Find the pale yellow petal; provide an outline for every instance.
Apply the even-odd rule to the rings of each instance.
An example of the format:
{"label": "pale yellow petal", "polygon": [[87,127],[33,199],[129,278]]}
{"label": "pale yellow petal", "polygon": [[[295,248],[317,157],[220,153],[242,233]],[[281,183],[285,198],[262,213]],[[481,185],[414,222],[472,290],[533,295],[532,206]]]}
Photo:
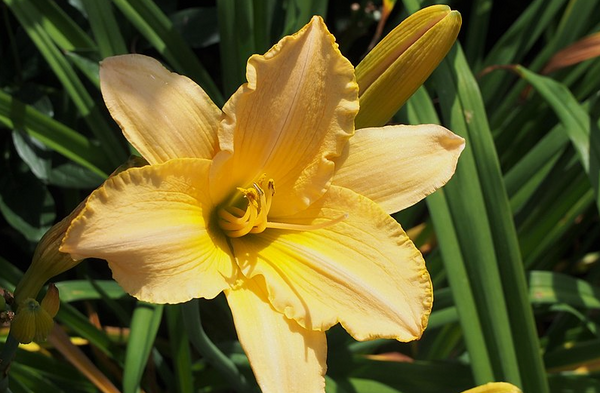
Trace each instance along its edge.
{"label": "pale yellow petal", "polygon": [[332,186],[328,192],[308,209],[284,220],[289,224],[316,224],[348,214],[345,220],[325,228],[305,232],[269,229],[260,234],[231,240],[239,266],[247,277],[263,276],[269,293],[269,300],[275,308],[307,329],[324,331],[339,321],[357,341],[383,337],[407,341],[419,338],[426,326],[432,303],[432,286],[423,258],[397,222],[370,200],[342,187]]}
{"label": "pale yellow petal", "polygon": [[100,69],[101,90],[107,107],[129,141],[151,164],[161,163],[174,158],[202,158],[211,159],[218,149],[217,130],[221,112],[198,85],[187,77],[172,73],[162,66],[157,60],[141,55],[124,55],[108,58],[102,61]]}
{"label": "pale yellow petal", "polygon": [[269,178],[274,178],[278,196],[273,200],[272,215],[287,214],[303,209],[325,192],[333,174],[334,164],[333,159],[341,154],[343,148],[354,129],[354,118],[358,109],[358,90],[352,65],[341,54],[334,40],[320,17],[314,17],[309,24],[295,34],[284,38],[263,56],[255,55],[249,59],[247,69],[248,82],[235,93],[223,109],[225,116],[220,126],[219,137],[221,152],[217,154],[215,170],[210,183],[214,186],[215,200],[220,200],[239,187],[248,187],[264,173]]}
{"label": "pale yellow petal", "polygon": [[325,380],[327,347],[325,333],[307,330],[273,309],[269,302],[263,285],[255,280],[245,279],[234,289],[225,291],[233,315],[238,337],[249,359],[254,373],[263,393],[285,393],[324,392]]}
{"label": "pale yellow petal", "polygon": [[454,173],[458,159],[465,145],[464,139],[437,125],[420,125],[418,126],[392,126],[359,130],[351,140],[333,179],[334,184],[348,188],[375,201],[388,213],[394,213],[414,204],[445,184]]}
{"label": "pale yellow petal", "polygon": [[503,382],[491,382],[465,391],[462,393],[521,393],[521,390],[517,387],[509,383]]}
{"label": "pale yellow petal", "polygon": [[235,280],[236,273],[223,235],[206,228],[212,208],[207,189],[208,173],[210,161],[201,159],[180,159],[168,161],[164,164],[133,168],[108,179],[103,186],[92,193],[80,215],[73,221],[63,241],[61,251],[69,253],[75,259],[95,257],[107,260],[116,281],[129,293],[141,300],[156,303],[177,303],[200,297],[213,298]]}

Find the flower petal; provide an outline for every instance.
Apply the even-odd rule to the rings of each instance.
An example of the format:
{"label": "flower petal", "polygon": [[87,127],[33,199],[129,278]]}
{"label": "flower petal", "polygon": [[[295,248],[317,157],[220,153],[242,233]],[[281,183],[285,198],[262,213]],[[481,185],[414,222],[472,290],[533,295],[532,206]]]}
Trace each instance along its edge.
{"label": "flower petal", "polygon": [[325,380],[327,347],[325,333],[305,329],[272,308],[268,300],[264,287],[255,280],[244,279],[239,286],[226,292],[228,302],[233,314],[235,324],[239,339],[247,355],[262,392],[266,393],[271,392],[324,392]]}
{"label": "flower petal", "polygon": [[418,126],[391,126],[380,128],[360,129],[351,140],[333,179],[334,184],[348,188],[378,203],[387,213],[394,213],[414,204],[445,184],[454,173],[458,158],[465,145],[464,139],[437,125],[422,125]]}
{"label": "flower petal", "polygon": [[201,159],[177,159],[164,164],[130,169],[107,180],[104,185],[91,194],[84,209],[72,223],[65,236],[60,251],[68,253],[75,259],[94,257],[107,260],[116,281],[129,293],[141,300],[156,303],[176,303],[199,297],[212,298],[235,281],[236,274],[224,235],[207,229],[211,205],[207,189],[208,173],[210,161]]}
{"label": "flower petal", "polygon": [[305,224],[318,223],[348,214],[345,220],[322,229],[302,232],[268,229],[263,233],[231,240],[237,262],[246,277],[264,276],[271,304],[278,310],[307,329],[324,331],[339,321],[356,340],[380,338],[394,338],[405,342],[419,338],[426,326],[432,303],[432,286],[423,258],[397,222],[370,200],[342,187],[332,186],[325,195],[306,210],[285,219],[286,224]]}
{"label": "flower petal", "polygon": [[157,60],[141,55],[124,55],[108,58],[102,61],[100,69],[101,90],[107,107],[129,141],[151,164],[161,163],[174,158],[202,158],[211,159],[217,151],[217,129],[221,113],[208,96],[198,85],[187,77],[172,73],[162,66]]}
{"label": "flower petal", "polygon": [[354,76],[354,70],[349,61],[342,56],[334,40],[320,17],[315,17],[296,34],[284,38],[263,56],[255,55],[249,59],[247,69],[248,83],[242,86],[225,105],[223,111],[225,115],[219,129],[220,151],[215,158],[217,165],[211,179],[216,188],[213,193],[215,201],[220,201],[237,187],[248,187],[263,174],[275,180],[278,196],[274,199],[270,214],[275,215],[287,214],[303,209],[325,192],[333,174],[334,166],[332,159],[339,156],[348,139],[354,132],[354,118],[358,109],[358,89]]}

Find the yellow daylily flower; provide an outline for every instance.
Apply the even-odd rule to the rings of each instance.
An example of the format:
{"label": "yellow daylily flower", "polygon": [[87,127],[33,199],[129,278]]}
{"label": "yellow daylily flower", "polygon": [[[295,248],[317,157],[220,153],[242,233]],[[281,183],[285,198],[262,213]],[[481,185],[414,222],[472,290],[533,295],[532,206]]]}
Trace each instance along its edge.
{"label": "yellow daylily flower", "polygon": [[364,128],[354,135],[354,121],[358,108],[358,88],[351,63],[343,57],[321,18],[315,16],[303,29],[278,43],[263,56],[253,55],[247,62],[247,83],[239,88],[220,111],[200,87],[186,77],[169,72],[157,61],[141,55],[124,55],[103,60],[100,73],[102,91],[106,105],[130,142],[151,165],[118,173],[90,195],[83,210],[72,222],[60,249],[76,259],[95,257],[107,260],[115,278],[128,293],[142,300],[157,303],[179,303],[195,298],[213,298],[223,291],[230,306],[240,340],[263,392],[323,392],[326,367],[326,330],[339,322],[357,340],[388,338],[407,341],[419,338],[426,327],[432,304],[432,286],[422,256],[397,222],[388,215],[418,201],[450,179],[465,141],[439,125]]}

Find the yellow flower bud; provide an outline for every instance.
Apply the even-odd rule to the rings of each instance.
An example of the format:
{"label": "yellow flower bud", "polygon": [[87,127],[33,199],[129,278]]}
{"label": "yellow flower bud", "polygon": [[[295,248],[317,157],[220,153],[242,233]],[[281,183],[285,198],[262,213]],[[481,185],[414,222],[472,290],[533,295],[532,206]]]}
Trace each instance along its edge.
{"label": "yellow flower bud", "polygon": [[503,382],[495,382],[489,383],[467,390],[462,393],[522,393],[520,389],[513,385],[509,383]]}
{"label": "yellow flower bud", "polygon": [[58,312],[60,305],[60,301],[58,288],[54,284],[50,284],[46,293],[46,294],[41,303],[41,307],[46,310],[51,317],[54,318]]}
{"label": "yellow flower bud", "polygon": [[367,55],[356,68],[356,76],[359,86],[360,110],[356,118],[356,128],[384,125],[425,81],[449,51],[457,38],[462,23],[461,14],[444,5],[434,5],[421,10],[410,16],[392,31],[374,48]]}

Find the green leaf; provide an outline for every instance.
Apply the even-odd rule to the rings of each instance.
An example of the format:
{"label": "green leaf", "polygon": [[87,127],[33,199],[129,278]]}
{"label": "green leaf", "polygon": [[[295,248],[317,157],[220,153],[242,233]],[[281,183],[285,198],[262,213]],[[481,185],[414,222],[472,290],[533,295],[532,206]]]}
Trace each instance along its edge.
{"label": "green leaf", "polygon": [[443,114],[450,128],[467,139],[467,148],[461,157],[454,179],[445,189],[460,238],[462,249],[467,261],[470,276],[477,279],[472,280],[476,302],[483,317],[482,324],[490,350],[501,360],[501,365],[496,364],[496,372],[506,381],[523,386],[523,390],[540,392],[549,391],[539,350],[539,345],[535,323],[527,295],[527,287],[515,227],[496,152],[479,89],[458,44],[434,74]]}
{"label": "green leaf", "polygon": [[286,12],[284,26],[284,35],[293,34],[310,21],[310,18],[314,15],[319,15],[326,19],[327,13],[328,1],[320,0],[286,0],[284,4],[284,8]]}
{"label": "green leaf", "polygon": [[117,166],[126,159],[124,145],[118,137],[115,129],[111,129],[100,113],[98,108],[64,55],[57,48],[50,35],[44,28],[40,21],[40,11],[28,0],[4,0],[43,56],[67,92],[83,118],[100,142],[105,155],[113,166]]}
{"label": "green leaf", "polygon": [[65,54],[68,58],[88,79],[96,88],[100,89],[99,66],[99,62],[95,60],[91,60],[74,52],[66,52]]}
{"label": "green leaf", "polygon": [[37,178],[44,181],[48,180],[51,169],[51,153],[38,141],[25,133],[15,130],[12,132],[13,142],[16,150],[20,158],[28,165],[30,169]]}
{"label": "green leaf", "polygon": [[565,303],[571,306],[586,309],[600,309],[600,287],[594,286],[583,280],[579,279],[563,274],[545,271],[533,271],[529,273],[530,295],[533,304],[544,304]]}
{"label": "green leaf", "polygon": [[120,32],[119,26],[113,14],[112,3],[108,0],[82,0],[82,4],[86,12],[93,33],[98,45],[101,58],[128,53],[124,40]]}
{"label": "green leaf", "polygon": [[[67,303],[76,301],[87,300],[102,299],[106,296],[112,299],[117,299],[127,295],[122,288],[114,281],[110,280],[98,280],[93,283],[88,280],[71,280],[69,281],[56,282],[55,284],[59,291],[61,301]],[[101,293],[98,288],[102,289]]]}
{"label": "green leaf", "polygon": [[123,379],[123,393],[137,393],[139,390],[143,373],[156,338],[162,315],[164,306],[138,302],[133,315],[131,323],[131,331],[127,347]]}
{"label": "green leaf", "polygon": [[[372,359],[362,356],[354,356],[349,358],[346,354],[345,360],[332,358],[330,365],[329,376],[335,383],[337,387],[349,392],[376,392],[429,393],[459,392],[475,385],[469,368],[461,364],[455,363],[427,362],[420,361],[408,362],[389,361]],[[335,365],[342,365],[337,369]]]}
{"label": "green leaf", "polygon": [[184,323],[181,310],[181,305],[171,305],[166,308],[168,326],[172,357],[174,362],[174,369],[177,375],[176,379],[172,390],[183,393],[190,393],[194,392],[194,381],[192,371],[192,366],[191,353],[189,345],[189,338],[186,331],[181,329]]}
{"label": "green leaf", "polygon": [[105,178],[85,168],[74,163],[66,163],[57,165],[51,169],[48,179],[48,183],[52,185],[66,188],[83,189],[94,189],[101,185]]}
{"label": "green leaf", "polygon": [[[494,46],[484,61],[484,67],[519,63],[527,52],[536,42],[563,7],[567,0],[534,0],[511,27]],[[510,75],[492,72],[481,79],[481,87],[487,107],[492,108],[497,105],[510,85]]]}
{"label": "green leaf", "polygon": [[[494,374],[491,354],[486,344],[486,339],[483,334],[480,316],[476,305],[472,286],[470,282],[465,259],[459,243],[459,235],[443,188],[426,198],[427,203],[439,242],[443,260],[455,303],[461,311],[459,315],[462,327],[466,327],[464,337],[471,361],[471,365],[476,383],[483,383],[494,380]],[[424,88],[420,88],[407,103],[407,112],[409,121],[414,124],[423,123],[439,123],[433,105]]]}
{"label": "green leaf", "polygon": [[7,260],[0,256],[0,271],[2,271],[2,275],[0,277],[0,287],[8,290],[12,292],[23,275],[23,272],[16,267]]}
{"label": "green leaf", "polygon": [[466,31],[465,54],[471,65],[472,69],[479,69],[483,60],[483,56],[487,35],[487,29],[489,25],[489,21],[492,14],[492,10],[493,0],[476,0],[472,2],[471,9],[471,15]]}
{"label": "green leaf", "polygon": [[[173,24],[174,28],[191,47],[196,48],[203,48],[217,43],[220,41],[217,16],[217,7],[196,7],[194,8],[188,8],[174,13],[169,16]],[[197,26],[202,26],[201,30]]]}
{"label": "green leaf", "polygon": [[24,7],[29,7],[29,3],[38,10],[33,16],[40,18],[40,23],[42,27],[49,35],[56,44],[64,51],[73,51],[78,50],[91,52],[97,50],[96,45],[92,39],[82,30],[80,26],[61,9],[56,2],[45,0],[37,0],[30,2],[31,0],[20,0]]}
{"label": "green leaf", "polygon": [[0,90],[0,122],[10,129],[23,131],[39,140],[43,144],[103,177],[107,177],[107,172],[111,167],[101,150],[82,135],[49,117],[44,115],[32,107],[24,104]]}
{"label": "green leaf", "polygon": [[54,200],[44,184],[21,162],[2,162],[0,166],[2,168],[0,176],[0,211],[10,225],[21,233],[28,241],[37,242],[52,225],[56,216]]}
{"label": "green leaf", "polygon": [[55,319],[66,325],[76,334],[89,341],[92,345],[117,362],[118,365],[123,366],[123,350],[109,337],[107,333],[99,329],[90,322],[88,318],[71,305],[63,302]]}
{"label": "green leaf", "polygon": [[254,33],[254,23],[252,1],[220,0],[217,3],[221,48],[228,48],[221,51],[221,66],[222,70],[224,91],[226,96],[230,96],[241,85],[246,81],[245,75],[247,59],[253,54],[257,52]]}
{"label": "green leaf", "polygon": [[531,83],[553,109],[560,120],[579,156],[582,166],[588,174],[592,187],[596,196],[596,204],[600,209],[600,137],[598,132],[591,133],[592,127],[596,132],[599,126],[593,123],[586,111],[577,101],[565,86],[549,78],[538,75],[518,65],[515,69],[524,79]]}
{"label": "green leaf", "polygon": [[113,0],[113,2],[134,26],[173,67],[176,71],[189,77],[198,83],[219,107],[224,103],[223,97],[214,82],[191,49],[174,29],[171,21],[152,0]]}

